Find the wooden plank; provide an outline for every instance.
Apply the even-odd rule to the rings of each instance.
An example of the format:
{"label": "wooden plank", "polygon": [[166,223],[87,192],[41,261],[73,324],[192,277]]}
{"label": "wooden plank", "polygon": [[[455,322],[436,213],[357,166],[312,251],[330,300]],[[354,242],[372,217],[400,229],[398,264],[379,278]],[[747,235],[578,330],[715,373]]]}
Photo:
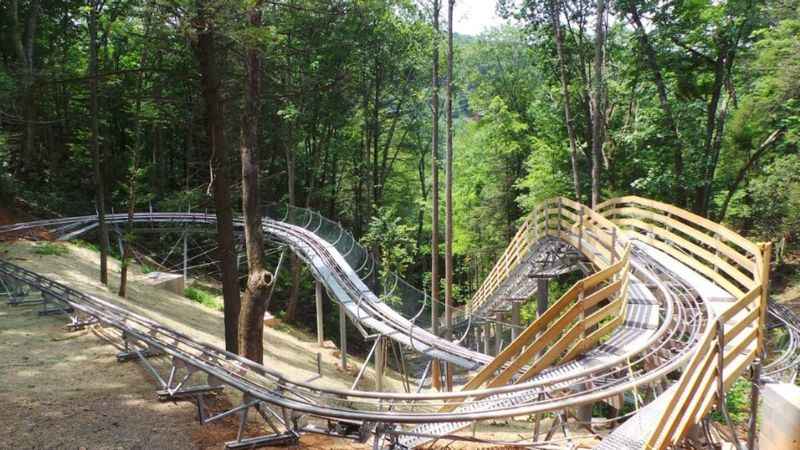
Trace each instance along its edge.
{"label": "wooden plank", "polygon": [[582,322],[579,322],[574,325],[552,346],[533,364],[517,379],[516,384],[521,383],[528,380],[539,373],[546,368],[552,365],[585,330]]}
{"label": "wooden plank", "polygon": [[665,229],[652,224],[645,223],[638,219],[620,219],[619,223],[623,225],[628,225],[659,236],[673,244],[681,247],[694,255],[698,256],[708,262],[709,267],[719,267],[743,286],[750,288],[758,282],[757,277],[745,274],[718,256],[687,240]]}
{"label": "wooden plank", "polygon": [[635,196],[624,196],[617,199],[619,203],[632,203],[667,212],[671,214],[682,218],[695,225],[700,226],[716,233],[750,253],[754,255],[759,252],[758,247],[754,244],[740,235],[725,227],[708,219],[669,204],[656,201]]}
{"label": "wooden plank", "polygon": [[761,255],[761,295],[760,310],[761,314],[759,324],[759,334],[758,339],[760,352],[766,352],[766,338],[765,334],[766,326],[766,317],[770,282],[769,278],[772,246],[771,242],[767,242],[760,245]]}
{"label": "wooden plank", "polygon": [[703,264],[698,264],[698,260],[684,253],[679,252],[667,244],[663,242],[634,231],[628,231],[628,234],[635,236],[638,239],[650,245],[659,249],[696,270],[704,274],[708,278],[716,283],[736,297],[744,295],[743,291],[717,272]]}
{"label": "wooden plank", "polygon": [[747,293],[740,297],[725,310],[719,314],[719,320],[726,322],[730,320],[733,316],[758,298],[761,293],[761,286],[756,286]]}
{"label": "wooden plank", "polygon": [[675,394],[670,399],[665,409],[666,413],[662,415],[648,438],[646,448],[663,448],[667,444],[663,444],[665,431],[663,431],[671,426],[672,416],[676,415],[680,412],[678,406],[683,403],[685,397],[685,393],[691,384],[695,383],[696,374],[697,368],[709,358],[708,352],[711,347],[711,343],[716,334],[713,326],[709,326],[699,341],[697,351],[691,358],[688,364],[678,382],[678,387]]}
{"label": "wooden plank", "polygon": [[[700,389],[708,386],[708,373],[714,373],[709,370],[716,357],[716,349],[708,346],[704,351],[697,353],[697,364],[690,370],[684,372],[679,382],[680,386],[665,411],[647,442],[645,448],[663,448],[674,443],[671,439],[676,432],[682,419],[688,415],[684,414],[695,396],[699,394]],[[715,333],[711,336],[715,338]]]}
{"label": "wooden plank", "polygon": [[537,339],[534,341],[495,378],[488,383],[488,387],[495,387],[505,385],[519,370],[530,362],[536,354],[543,350],[551,342],[571,323],[579,316],[582,311],[580,304],[576,303]]}
{"label": "wooden plank", "polygon": [[760,312],[758,308],[753,308],[748,314],[724,332],[725,336],[725,343],[732,342],[746,327],[751,327],[756,334],[758,333],[758,321]]}
{"label": "wooden plank", "polygon": [[[692,238],[702,242],[710,247],[720,251],[726,256],[734,260],[741,266],[751,273],[755,272],[756,265],[750,258],[747,253],[743,253],[728,245],[723,241],[717,238],[691,226],[667,216],[651,211],[629,206],[608,211],[612,214],[624,217],[638,217],[655,221],[664,224],[666,227],[675,229]],[[623,219],[616,219],[616,223]]]}
{"label": "wooden plank", "polygon": [[584,325],[587,329],[597,324],[607,317],[610,317],[618,312],[622,305],[622,297],[617,298],[585,318],[583,319]]}
{"label": "wooden plank", "polygon": [[581,355],[597,344],[601,339],[614,331],[623,321],[624,317],[621,315],[617,315],[616,317],[573,345],[573,346],[561,360],[560,363],[566,363]]}
{"label": "wooden plank", "polygon": [[616,281],[607,285],[586,297],[581,301],[582,307],[585,310],[590,308],[602,301],[608,299],[613,295],[620,291],[622,284],[622,278]]}

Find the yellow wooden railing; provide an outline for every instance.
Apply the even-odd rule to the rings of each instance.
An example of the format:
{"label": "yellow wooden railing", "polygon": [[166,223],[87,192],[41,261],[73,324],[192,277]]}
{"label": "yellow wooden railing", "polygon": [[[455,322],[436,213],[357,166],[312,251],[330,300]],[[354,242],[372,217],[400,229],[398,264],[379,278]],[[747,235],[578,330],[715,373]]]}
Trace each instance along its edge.
{"label": "yellow wooden railing", "polygon": [[[616,226],[589,208],[564,198],[558,198],[545,202],[534,210],[523,225],[523,233],[518,233],[493,271],[493,280],[502,280],[525,255],[533,242],[545,236],[558,237],[582,251],[601,270],[578,281],[465,385],[462,390],[467,391],[485,387],[494,387],[527,381],[547,367],[568,362],[588,350],[610,334],[623,322],[626,308],[630,250],[617,239]],[[444,406],[443,411],[455,409],[457,402]]]}
{"label": "yellow wooden railing", "polygon": [[[707,325],[659,421],[647,438],[646,449],[661,449],[676,445],[720,400],[720,387],[725,391],[763,349],[771,243],[754,243],[721,225],[671,205],[634,196],[609,199],[592,210],[568,199],[558,198],[543,202],[529,215],[467,307],[472,312],[486,301],[525,257],[535,242],[546,236],[559,238],[575,246],[601,270],[578,282],[463,387],[464,391],[526,381],[550,365],[567,362],[598,343],[622,322],[627,300],[625,294],[629,271],[630,240],[634,239],[648,244],[686,265],[732,295],[734,301],[714,303]],[[442,408],[449,411],[458,405],[454,403]],[[589,308],[603,305],[591,314]]]}
{"label": "yellow wooden railing", "polygon": [[622,197],[609,200],[599,205],[596,210],[622,228],[626,236],[642,241],[666,253],[702,274],[733,295],[735,300],[717,308],[698,344],[696,353],[691,357],[663,414],[647,439],[645,449],[663,449],[675,445],[685,437],[687,432],[707,414],[715,403],[720,403],[720,382],[725,392],[735,380],[762,350],[765,342],[764,333],[771,243],[755,244],[721,225],[671,205],[637,197]]}
{"label": "yellow wooden railing", "polygon": [[592,249],[591,253],[587,252],[586,256],[601,269],[608,266],[621,255],[622,248],[617,238],[617,226],[584,205],[562,197],[558,197],[543,202],[530,213],[479,289],[475,293],[467,306],[468,312],[474,311],[483,304],[525,257],[534,244],[545,236],[560,238],[582,251],[586,248]]}

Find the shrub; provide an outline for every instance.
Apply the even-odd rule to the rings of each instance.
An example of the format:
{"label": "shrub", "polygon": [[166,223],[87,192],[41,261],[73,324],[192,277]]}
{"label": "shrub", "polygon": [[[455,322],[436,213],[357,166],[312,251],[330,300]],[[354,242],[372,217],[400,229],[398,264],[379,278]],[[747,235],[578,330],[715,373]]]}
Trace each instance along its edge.
{"label": "shrub", "polygon": [[222,311],[223,307],[222,305],[213,294],[197,287],[186,287],[183,294],[188,298],[209,308]]}
{"label": "shrub", "polygon": [[44,242],[35,246],[33,253],[42,256],[64,256],[69,254],[69,249],[62,244],[51,242]]}

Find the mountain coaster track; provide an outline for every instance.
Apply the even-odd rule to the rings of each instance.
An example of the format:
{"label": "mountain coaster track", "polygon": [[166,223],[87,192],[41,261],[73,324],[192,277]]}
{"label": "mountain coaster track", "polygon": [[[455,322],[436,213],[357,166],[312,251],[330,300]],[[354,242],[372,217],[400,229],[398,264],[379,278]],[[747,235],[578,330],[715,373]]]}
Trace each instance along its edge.
{"label": "mountain coaster track", "polygon": [[[354,322],[419,353],[463,367],[475,373],[460,392],[397,393],[328,389],[285,378],[279,373],[165,327],[111,303],[80,292],[4,261],[0,261],[0,275],[37,289],[52,302],[59,302],[119,334],[144,364],[148,354],[165,353],[174,361],[168,379],[151,370],[170,396],[188,391],[184,384],[195,372],[206,373],[209,386],[227,385],[244,393],[245,403],[223,415],[255,409],[276,432],[259,443],[274,443],[295,439],[301,431],[321,431],[300,424],[299,416],[308,415],[361,426],[360,439],[373,432],[376,443],[410,448],[435,438],[451,436],[453,432],[479,420],[557,412],[562,425],[567,419],[564,410],[632,394],[637,412],[648,399],[658,399],[650,405],[686,403],[677,388],[666,389],[667,377],[689,364],[678,383],[701,395],[690,419],[661,407],[645,442],[638,441],[624,448],[662,447],[673,444],[712,407],[714,379],[709,351],[716,324],[722,322],[726,335],[724,381],[729,382],[745,369],[763,341],[764,298],[761,285],[765,284],[770,253],[713,223],[684,220],[690,213],[644,199],[626,197],[605,202],[595,211],[566,199],[551,199],[535,209],[461,317],[478,312],[483,302],[502,304],[505,300],[494,294],[543,239],[559,239],[585,257],[598,271],[580,281],[494,358],[436,336],[391,307],[385,296],[371,290],[359,272],[366,268],[367,257],[360,264],[351,256],[358,243],[342,231],[327,232],[321,215],[291,213],[264,219],[265,236],[292,248]],[[95,215],[24,223],[0,228],[1,233],[47,229],[56,237],[73,238],[96,227]],[[135,223],[215,224],[215,215],[196,213],[136,213]],[[773,368],[777,373],[796,368],[797,356],[783,356]],[[623,425],[605,443],[626,442]],[[106,216],[110,224],[126,223],[126,213]],[[207,417],[199,399],[200,418],[207,422],[222,416]],[[796,350],[798,339],[790,332],[790,342]],[[714,240],[700,232],[713,229]],[[720,260],[709,270],[709,258]],[[401,424],[421,424],[416,428],[404,428]],[[424,302],[414,320],[426,309]]]}

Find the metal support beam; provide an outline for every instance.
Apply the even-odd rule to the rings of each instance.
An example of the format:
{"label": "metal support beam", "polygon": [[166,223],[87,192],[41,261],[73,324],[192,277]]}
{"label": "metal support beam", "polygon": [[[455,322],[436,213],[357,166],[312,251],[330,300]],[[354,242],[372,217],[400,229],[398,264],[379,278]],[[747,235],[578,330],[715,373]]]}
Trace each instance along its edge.
{"label": "metal support beam", "polygon": [[187,231],[183,236],[183,273],[184,285],[188,287],[188,241],[187,243],[188,235]]}
{"label": "metal support beam", "polygon": [[503,320],[503,313],[499,311],[496,313],[495,334],[495,355],[499,354],[502,350],[503,338],[502,340],[503,332],[503,328],[502,324]]}
{"label": "metal support beam", "polygon": [[318,281],[315,281],[315,292],[316,314],[317,341],[317,345],[321,347],[323,346],[324,339],[323,320],[323,290],[322,283]]}
{"label": "metal support beam", "polygon": [[339,307],[340,348],[341,360],[341,364],[342,370],[346,370],[347,366],[347,345],[346,326],[347,320],[346,311],[344,305],[340,304]]}
{"label": "metal support beam", "polygon": [[548,308],[549,304],[549,280],[546,278],[537,278],[537,311],[538,317],[545,313]]}
{"label": "metal support beam", "polygon": [[511,331],[511,341],[515,341],[519,333],[520,321],[520,303],[516,301],[512,301],[511,308],[511,322],[512,326]]}
{"label": "metal support beam", "polygon": [[491,341],[490,330],[491,324],[488,323],[483,325],[483,338],[484,342],[483,351],[486,354],[490,354],[490,347]]}
{"label": "metal support beam", "polygon": [[376,350],[374,364],[375,362],[376,384],[376,390],[379,392],[383,392],[384,370],[385,365],[386,347],[386,343],[385,339],[380,335],[376,340]]}

